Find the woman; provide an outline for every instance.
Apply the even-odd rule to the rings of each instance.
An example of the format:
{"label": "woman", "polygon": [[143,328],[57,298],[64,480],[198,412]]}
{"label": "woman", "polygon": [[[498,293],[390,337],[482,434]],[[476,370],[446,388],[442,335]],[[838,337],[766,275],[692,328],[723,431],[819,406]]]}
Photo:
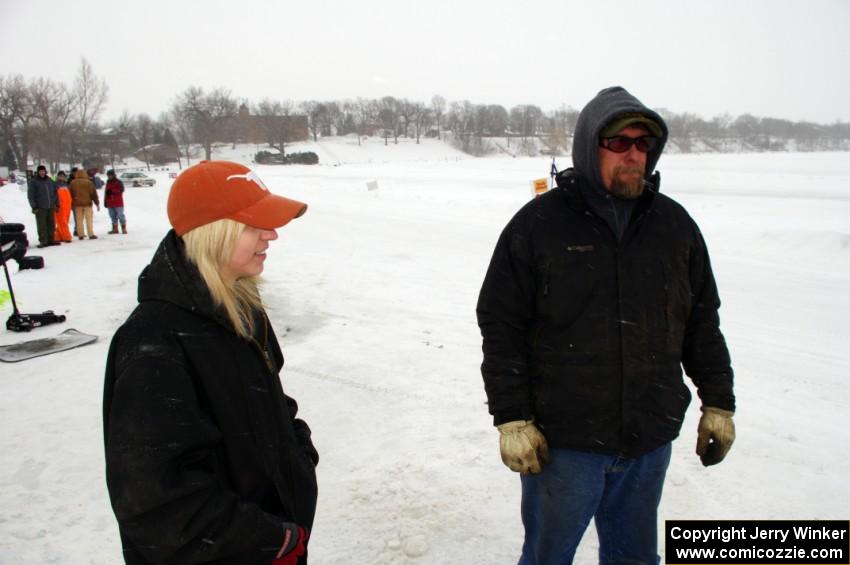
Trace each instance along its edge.
{"label": "woman", "polygon": [[278,375],[284,360],[257,290],[257,277],[261,274],[270,242],[278,238],[275,230],[304,213],[307,205],[271,194],[252,171],[237,163],[204,161],[184,171],[174,182],[168,198],[168,215],[172,228],[139,278],[139,305],[113,337],[107,362],[104,401],[104,419],[107,483],[127,563],[306,564],[306,543],[314,517],[317,493],[314,465],[319,461],[307,424],[295,418],[297,404],[283,392]]}
{"label": "woman", "polygon": [[104,203],[108,211],[111,220],[112,228],[109,234],[117,234],[119,221],[123,235],[127,234],[126,223],[126,218],[124,212],[124,202],[123,200],[124,186],[123,182],[117,178],[114,170],[111,169],[107,171],[107,180],[105,190]]}

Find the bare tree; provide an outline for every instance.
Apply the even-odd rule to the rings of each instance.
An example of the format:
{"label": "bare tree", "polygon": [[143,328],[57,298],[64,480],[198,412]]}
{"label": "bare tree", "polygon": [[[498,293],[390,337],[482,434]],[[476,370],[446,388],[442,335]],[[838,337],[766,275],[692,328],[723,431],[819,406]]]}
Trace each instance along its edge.
{"label": "bare tree", "polygon": [[345,120],[344,115],[338,103],[333,101],[323,103],[324,111],[319,118],[319,122],[321,130],[323,136],[328,135],[341,135]]}
{"label": "bare tree", "polygon": [[179,170],[182,169],[182,161],[180,148],[180,144],[178,140],[179,133],[175,135],[179,127],[175,121],[175,117],[171,111],[166,112],[161,112],[157,121],[158,125],[163,129],[163,138],[162,143],[173,148]]}
{"label": "bare tree", "polygon": [[[75,98],[65,85],[45,78],[39,78],[32,81],[30,85],[30,95],[32,102],[36,127],[36,144],[40,157],[48,160],[52,170],[57,169],[65,152],[64,142],[72,116],[76,108]],[[72,147],[69,151],[69,161],[78,161],[77,155]]]}
{"label": "bare tree", "polygon": [[431,100],[431,107],[438,134],[438,139],[442,139],[441,131],[442,125],[442,120],[446,106],[446,100],[442,96],[434,95]]}
{"label": "bare tree", "polygon": [[465,100],[458,102],[452,102],[449,109],[448,120],[450,127],[454,136],[455,142],[463,151],[469,152],[471,145],[471,137],[475,128],[475,107],[469,100]]}
{"label": "bare tree", "polygon": [[414,103],[412,118],[414,123],[416,143],[419,144],[422,132],[431,124],[431,111],[422,103],[416,102],[418,103]]}
{"label": "bare tree", "polygon": [[108,86],[105,79],[96,77],[92,68],[86,59],[82,58],[79,70],[72,91],[76,104],[76,119],[78,126],[78,131],[82,137],[82,145],[87,145],[87,137],[98,121],[108,98]]}
{"label": "bare tree", "polygon": [[544,132],[546,136],[546,140],[553,154],[561,150],[568,151],[571,147],[570,139],[574,131],[579,112],[571,107],[561,105],[558,109],[548,113],[544,117]]}
{"label": "bare tree", "polygon": [[318,134],[321,130],[323,119],[327,109],[323,103],[316,101],[306,101],[301,104],[302,109],[308,117],[308,127],[313,137],[314,142],[317,142]]}
{"label": "bare tree", "polygon": [[220,87],[212,90],[207,97],[207,104],[212,117],[213,131],[214,136],[218,138],[216,141],[221,141],[234,140],[238,134],[238,125],[237,118],[239,106],[235,98],[233,98],[229,89]]}
{"label": "bare tree", "polygon": [[669,135],[670,139],[676,142],[682,152],[687,153],[693,151],[695,139],[698,137],[705,137],[706,129],[704,120],[696,114],[690,113],[682,113],[672,115],[664,119],[667,123]]}
{"label": "bare tree", "polygon": [[24,170],[27,166],[30,148],[34,135],[34,127],[35,111],[32,101],[30,89],[22,75],[11,75],[6,78],[0,76],[0,132],[11,150],[15,160],[17,168]]}
{"label": "bare tree", "polygon": [[295,136],[295,132],[293,130],[293,125],[292,121],[295,105],[293,101],[289,99],[285,99],[280,102],[281,114],[283,119],[278,133],[279,147],[282,155],[286,155],[286,143]]}
{"label": "bare tree", "polygon": [[[184,113],[179,101],[173,103],[169,113],[169,119],[174,131],[178,147],[181,148],[185,157],[187,168],[190,164],[191,154],[191,146],[194,140],[193,133],[193,123],[189,115]],[[178,149],[178,166],[182,168],[179,157],[180,149]]]}
{"label": "bare tree", "polygon": [[343,136],[355,131],[354,119],[352,109],[349,101],[347,100],[341,103],[333,102],[334,108],[332,112],[333,117],[331,123],[336,132],[336,135]]}
{"label": "bare tree", "polygon": [[758,129],[759,119],[751,114],[744,114],[737,117],[735,121],[731,124],[731,128],[735,133],[739,143],[739,150],[743,150],[746,143],[752,143]]}
{"label": "bare tree", "polygon": [[393,96],[385,96],[380,100],[379,105],[378,119],[383,129],[383,136],[385,140],[385,145],[387,145],[389,135],[393,135],[397,145],[398,141],[398,135],[399,119],[398,102]]}
{"label": "bare tree", "polygon": [[266,118],[263,123],[263,131],[268,140],[269,146],[278,148],[282,155],[286,155],[286,145],[294,135],[292,128],[292,116],[294,108],[294,103],[290,100],[279,101],[266,98],[259,103],[256,108],[256,114]]}
{"label": "bare tree", "polygon": [[361,139],[369,130],[376,121],[377,109],[375,101],[359,97],[354,101],[349,103],[355,124],[356,131],[358,135],[358,145],[362,144]]}
{"label": "bare tree", "polygon": [[109,162],[112,169],[116,169],[116,157],[121,158],[128,154],[130,149],[129,139],[135,118],[125,109],[119,117],[107,123],[102,131],[102,138]]}
{"label": "bare tree", "polygon": [[543,117],[543,112],[538,106],[532,105],[518,105],[511,109],[510,113],[511,129],[518,134],[525,140],[536,135]]}
{"label": "bare tree", "polygon": [[496,104],[489,105],[480,107],[479,113],[480,119],[479,128],[486,136],[499,137],[504,136],[508,127],[509,117],[507,110],[503,106]]}
{"label": "bare tree", "polygon": [[414,120],[414,116],[417,110],[415,103],[407,99],[399,99],[397,102],[397,109],[401,131],[405,138],[409,137],[409,133],[411,124]]}
{"label": "bare tree", "polygon": [[237,103],[232,97],[229,90],[222,88],[214,89],[209,95],[205,95],[202,88],[193,86],[189,88],[180,95],[175,103],[174,109],[185,114],[191,125],[193,139],[203,147],[207,161],[212,159],[212,146],[215,141],[231,140],[237,111]]}
{"label": "bare tree", "polygon": [[282,107],[280,102],[267,98],[263,98],[256,106],[254,110],[255,114],[264,118],[260,125],[264,138],[270,147],[274,147],[278,136],[279,122],[278,118],[282,117]]}
{"label": "bare tree", "polygon": [[134,128],[137,140],[142,150],[143,157],[148,171],[150,171],[150,161],[148,151],[148,147],[152,142],[154,125],[152,120],[148,115],[143,113],[137,116],[135,121]]}

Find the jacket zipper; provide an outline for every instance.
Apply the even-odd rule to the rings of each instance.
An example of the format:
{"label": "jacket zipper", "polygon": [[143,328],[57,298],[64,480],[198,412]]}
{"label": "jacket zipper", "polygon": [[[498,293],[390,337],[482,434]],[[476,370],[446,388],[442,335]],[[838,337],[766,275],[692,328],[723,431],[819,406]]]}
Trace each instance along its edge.
{"label": "jacket zipper", "polygon": [[618,321],[619,339],[620,371],[620,395],[621,417],[620,441],[621,449],[625,449],[627,445],[626,414],[626,408],[625,403],[626,369],[625,365],[623,327],[625,321],[623,316],[622,303],[622,292],[620,270],[621,272],[621,253],[646,216],[646,211],[643,211],[631,220],[625,230],[622,239],[616,242],[615,251],[617,282]]}

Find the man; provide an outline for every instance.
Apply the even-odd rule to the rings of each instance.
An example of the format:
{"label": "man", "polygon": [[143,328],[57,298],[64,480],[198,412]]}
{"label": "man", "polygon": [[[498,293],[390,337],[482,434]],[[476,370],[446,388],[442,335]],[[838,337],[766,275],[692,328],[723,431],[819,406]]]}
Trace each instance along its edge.
{"label": "man", "polygon": [[70,184],[70,189],[72,197],[72,206],[75,220],[76,232],[77,237],[81,240],[85,239],[84,232],[84,228],[90,239],[98,239],[93,230],[93,215],[92,206],[95,205],[98,211],[100,210],[99,199],[93,182],[89,179],[85,170],[79,169],[74,173],[74,177]]}
{"label": "man", "polygon": [[30,178],[28,184],[28,198],[32,211],[35,216],[39,241],[37,248],[60,245],[54,238],[54,213],[59,204],[56,186],[53,180],[47,174],[45,165],[38,165],[35,177]]}
{"label": "man", "polygon": [[657,563],[657,510],[674,437],[678,435],[691,395],[682,378],[682,367],[695,384],[703,405],[696,450],[705,466],[721,462],[734,441],[733,375],[717,312],[720,303],[705,244],[696,224],[679,204],[659,193],[660,173],[653,172],[668,137],[665,121],[620,86],[602,90],[579,114],[574,137],[573,166],[557,175],[558,187],[527,204],[514,216],[499,238],[480,295],[476,312],[483,337],[483,375],[491,413],[499,430],[502,459],[509,468],[522,474],[522,516],[526,534],[520,564],[569,563],[592,517],[599,537],[599,562]]}

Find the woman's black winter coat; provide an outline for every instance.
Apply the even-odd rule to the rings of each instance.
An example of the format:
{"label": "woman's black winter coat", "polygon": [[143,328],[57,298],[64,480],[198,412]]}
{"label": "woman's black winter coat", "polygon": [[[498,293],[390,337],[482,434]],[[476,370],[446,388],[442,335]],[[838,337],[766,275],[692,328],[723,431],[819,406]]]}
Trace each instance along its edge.
{"label": "woman's black winter coat", "polygon": [[284,540],[284,521],[311,529],[317,500],[315,468],[318,459],[307,424],[296,418],[297,403],[283,393],[278,374],[284,364],[281,350],[264,313],[259,313],[256,340],[240,338],[215,306],[196,268],[186,260],[182,241],[171,231],[139,278],[139,305],[114,336],[108,356],[103,404],[107,485],[120,530],[125,560],[132,564],[165,563],[270,564]]}

